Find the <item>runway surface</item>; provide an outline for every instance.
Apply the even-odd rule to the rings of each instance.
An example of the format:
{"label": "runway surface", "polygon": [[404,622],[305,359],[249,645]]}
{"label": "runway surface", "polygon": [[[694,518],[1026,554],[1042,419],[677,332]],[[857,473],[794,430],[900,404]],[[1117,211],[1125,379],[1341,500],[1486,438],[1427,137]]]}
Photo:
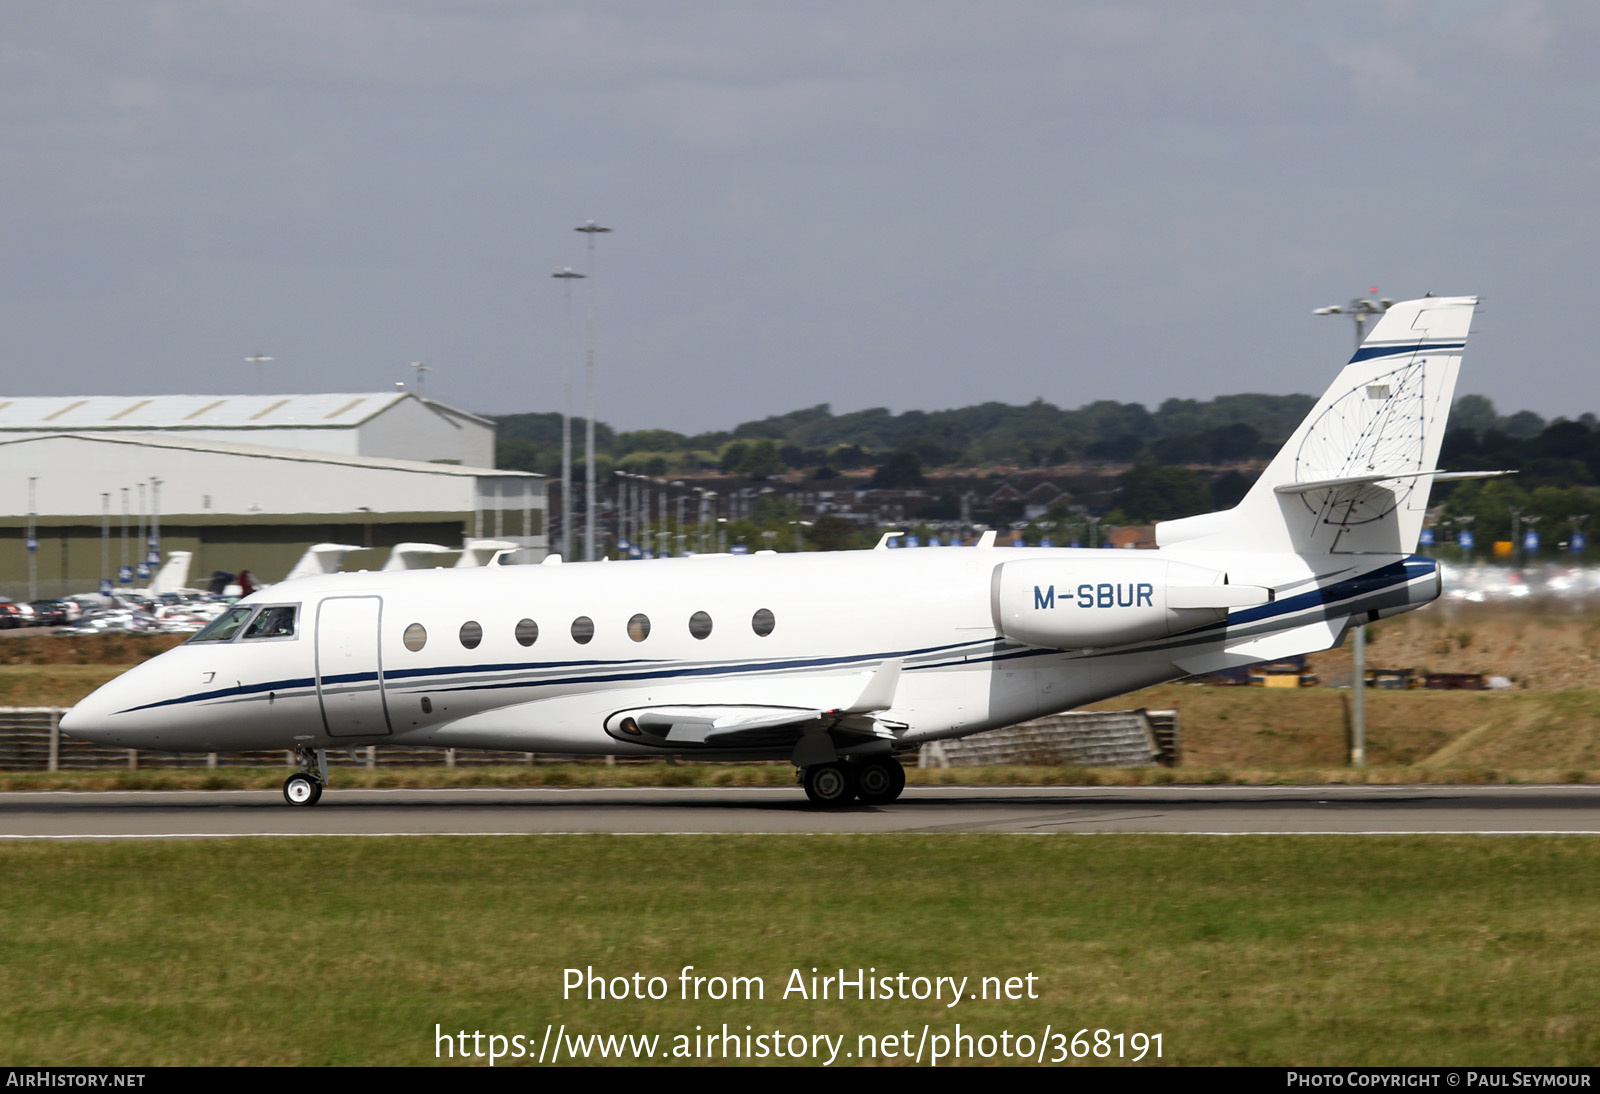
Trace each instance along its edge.
{"label": "runway surface", "polygon": [[1197,787],[1066,788],[913,786],[892,806],[820,811],[811,807],[797,788],[329,790],[315,808],[289,807],[276,791],[138,792],[17,792],[0,794],[0,839],[195,838],[259,835],[350,835],[589,833],[1106,833],[1600,833],[1600,786]]}

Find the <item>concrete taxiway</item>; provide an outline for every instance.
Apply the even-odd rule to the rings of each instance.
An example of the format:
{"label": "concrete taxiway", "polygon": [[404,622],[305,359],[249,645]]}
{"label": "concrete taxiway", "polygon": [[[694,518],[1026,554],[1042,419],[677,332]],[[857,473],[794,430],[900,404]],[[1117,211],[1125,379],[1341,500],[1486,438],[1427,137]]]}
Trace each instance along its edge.
{"label": "concrete taxiway", "polygon": [[17,792],[0,794],[0,839],[189,838],[245,836],[590,833],[1107,833],[1600,833],[1600,786],[1429,786],[1200,787],[1182,786],[1137,788],[913,786],[892,806],[820,811],[809,806],[800,790],[760,788],[329,790],[315,808],[290,807],[276,791],[132,792]]}

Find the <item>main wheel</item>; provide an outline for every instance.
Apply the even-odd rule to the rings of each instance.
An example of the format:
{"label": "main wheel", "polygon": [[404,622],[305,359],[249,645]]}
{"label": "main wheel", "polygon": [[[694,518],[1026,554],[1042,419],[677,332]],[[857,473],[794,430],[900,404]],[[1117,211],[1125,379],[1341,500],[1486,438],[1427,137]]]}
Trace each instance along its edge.
{"label": "main wheel", "polygon": [[320,782],[305,773],[297,773],[288,777],[283,786],[283,794],[289,804],[297,806],[312,806],[320,799],[322,789]]}
{"label": "main wheel", "polygon": [[839,807],[847,804],[856,796],[857,786],[855,774],[850,765],[843,763],[825,763],[806,767],[803,775],[805,791],[814,804],[825,807]]}
{"label": "main wheel", "polygon": [[895,800],[899,797],[905,786],[905,773],[900,763],[892,758],[882,757],[864,761],[857,766],[858,798],[865,804],[874,805],[886,804]]}

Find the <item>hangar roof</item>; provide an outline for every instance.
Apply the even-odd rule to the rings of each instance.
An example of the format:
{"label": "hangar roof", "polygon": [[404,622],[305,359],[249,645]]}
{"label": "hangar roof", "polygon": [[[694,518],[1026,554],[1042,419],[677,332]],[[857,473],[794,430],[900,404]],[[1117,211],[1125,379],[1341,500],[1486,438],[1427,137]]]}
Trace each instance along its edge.
{"label": "hangar roof", "polygon": [[336,393],[285,395],[64,396],[0,398],[0,431],[71,431],[246,428],[349,428],[359,425],[404,399],[412,398],[491,425],[487,419],[425,400],[412,392],[393,391],[372,393]]}
{"label": "hangar roof", "polygon": [[60,439],[66,439],[280,460],[305,463],[327,464],[465,477],[492,477],[544,479],[544,474],[383,457],[350,455],[250,444],[182,438],[158,433],[128,433],[64,432],[55,434],[6,438],[0,437],[0,449]]}

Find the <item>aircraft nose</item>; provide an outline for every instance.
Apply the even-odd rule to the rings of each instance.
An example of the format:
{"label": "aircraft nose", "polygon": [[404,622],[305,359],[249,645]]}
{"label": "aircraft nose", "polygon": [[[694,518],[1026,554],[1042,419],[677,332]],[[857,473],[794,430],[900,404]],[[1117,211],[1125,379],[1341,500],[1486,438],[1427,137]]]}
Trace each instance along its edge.
{"label": "aircraft nose", "polygon": [[137,668],[105,684],[64,713],[59,724],[61,731],[72,737],[100,744],[134,748],[147,747],[151,730],[159,728],[159,719],[152,719],[150,712],[136,709],[147,701],[146,690],[134,677],[139,673]]}
{"label": "aircraft nose", "polygon": [[112,708],[104,696],[105,686],[80,701],[62,715],[58,725],[61,731],[75,738],[102,744],[121,743],[116,738],[120,736],[107,723]]}

